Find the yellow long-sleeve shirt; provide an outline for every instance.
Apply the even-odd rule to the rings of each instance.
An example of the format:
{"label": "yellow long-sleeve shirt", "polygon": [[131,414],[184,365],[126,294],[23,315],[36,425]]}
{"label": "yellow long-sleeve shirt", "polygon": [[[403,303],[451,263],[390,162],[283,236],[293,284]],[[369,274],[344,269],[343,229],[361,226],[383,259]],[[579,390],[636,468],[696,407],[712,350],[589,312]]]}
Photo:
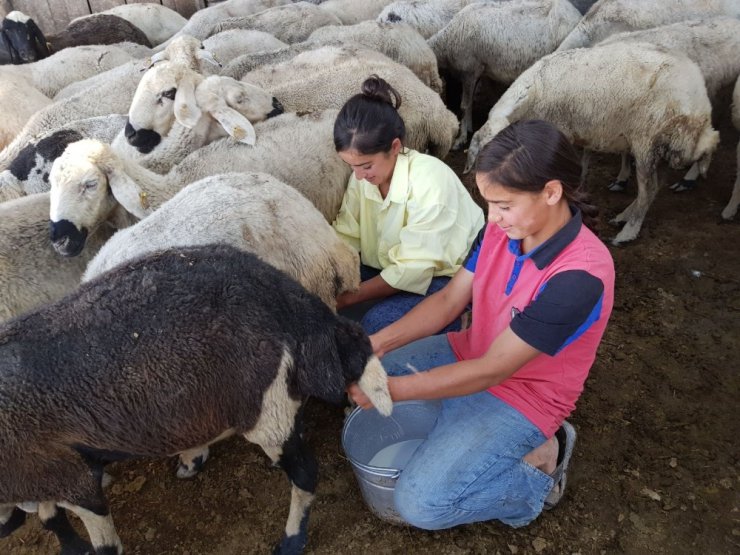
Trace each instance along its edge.
{"label": "yellow long-sleeve shirt", "polygon": [[433,277],[453,275],[459,268],[478,232],[484,225],[483,213],[453,171],[439,159],[407,148],[397,158],[388,194],[384,200],[381,196],[378,187],[364,180],[358,180],[352,174],[339,212],[333,226],[339,236],[360,253],[362,263],[381,270],[380,276],[393,288],[424,295]]}

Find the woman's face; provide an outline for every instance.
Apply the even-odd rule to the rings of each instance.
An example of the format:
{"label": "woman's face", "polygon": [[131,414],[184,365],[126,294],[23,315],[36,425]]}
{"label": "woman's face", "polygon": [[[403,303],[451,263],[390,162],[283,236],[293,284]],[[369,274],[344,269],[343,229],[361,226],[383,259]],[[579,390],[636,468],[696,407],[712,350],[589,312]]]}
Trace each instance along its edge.
{"label": "woman's face", "polygon": [[349,165],[354,172],[356,179],[361,180],[365,180],[374,185],[381,187],[386,187],[390,185],[394,170],[397,157],[402,145],[399,139],[394,139],[391,148],[388,152],[381,152],[373,154],[363,154],[354,149],[345,150],[338,153],[341,159]]}
{"label": "woman's face", "polygon": [[527,243],[539,244],[550,237],[562,224],[561,220],[562,216],[561,212],[553,210],[562,201],[562,186],[559,181],[549,181],[541,192],[532,192],[520,191],[508,188],[498,183],[488,181],[484,175],[476,174],[476,183],[482,196],[488,204],[488,221],[497,225],[503,230],[510,239],[523,240]]}

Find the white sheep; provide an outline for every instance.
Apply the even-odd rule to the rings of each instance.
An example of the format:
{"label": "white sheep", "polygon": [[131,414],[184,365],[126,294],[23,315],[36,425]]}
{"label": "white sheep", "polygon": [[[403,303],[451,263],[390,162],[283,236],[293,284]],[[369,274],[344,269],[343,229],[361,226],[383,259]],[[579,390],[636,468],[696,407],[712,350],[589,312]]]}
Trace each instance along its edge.
{"label": "white sheep", "polygon": [[387,24],[374,21],[365,21],[354,25],[332,26],[327,26],[319,28],[308,37],[307,41],[319,44],[326,44],[334,41],[357,44],[367,48],[379,51],[400,64],[405,66],[412,70],[420,80],[432,89],[441,94],[443,90],[442,80],[439,75],[437,58],[432,50],[420,34],[414,29],[407,25],[401,24]]}
{"label": "white sheep", "polygon": [[[107,239],[111,238],[114,228],[104,224],[86,236],[86,250],[75,257],[60,257],[51,247],[49,236],[49,192],[30,195],[0,203],[0,321],[8,320],[42,304],[58,300],[77,287],[88,263]],[[125,225],[123,221],[115,221],[118,213],[111,213],[110,217],[117,227]]]}
{"label": "white sheep", "polygon": [[[133,60],[102,74],[97,75],[87,80],[69,94],[41,110],[31,117],[20,133],[0,153],[0,171],[6,169],[25,147],[40,136],[58,129],[72,122],[93,117],[127,112],[139,82],[150,62],[139,60]],[[186,58],[193,58],[201,73],[206,73],[215,66],[211,56],[199,46],[193,47],[192,41],[186,40],[176,41],[162,53],[158,53],[158,57],[163,60]],[[199,51],[196,55],[189,51],[194,48]]]}
{"label": "white sheep", "polygon": [[[693,20],[680,22],[644,30],[613,35],[598,44],[612,44],[616,42],[647,42],[686,55],[698,65],[702,73],[710,100],[714,99],[721,88],[735,82],[740,72],[740,19],[727,17],[702,20]],[[629,158],[625,152],[622,157],[622,163],[619,175],[609,186],[610,191],[624,191],[631,173]],[[695,163],[682,179],[669,187],[675,191],[689,190],[695,187],[699,171]]]}
{"label": "white sheep", "polygon": [[[188,20],[176,11],[156,3],[131,3],[124,5],[119,5],[93,15],[106,14],[114,15],[128,21],[140,29],[147,37],[152,46],[158,45],[168,40],[185,26]],[[85,16],[72,19],[73,22],[86,18],[95,16]]]}
{"label": "white sheep", "polygon": [[489,113],[487,122],[474,135],[469,148],[465,171],[471,170],[480,149],[510,123],[523,119],[544,119],[558,126],[572,142],[591,150],[612,153],[632,152],[636,160],[638,188],[637,199],[613,219],[613,223],[626,223],[613,242],[619,244],[636,238],[648,209],[659,189],[657,166],[662,158],[675,168],[698,161],[704,171],[718,142],[718,133],[711,127],[711,107],[699,67],[688,58],[645,43],[616,44],[554,53],[543,58],[522,74],[501,97]]}
{"label": "white sheep", "polygon": [[660,2],[640,0],[600,0],[591,8],[568,36],[563,41],[557,50],[564,50],[589,46],[603,40],[612,34],[649,28],[685,20],[721,16],[740,17],[740,3],[736,0],[670,0],[670,2]]}
{"label": "white sheep", "polygon": [[460,10],[445,27],[429,39],[429,43],[437,58],[440,68],[460,77],[463,85],[461,103],[462,116],[459,134],[453,148],[461,148],[467,140],[472,128],[473,101],[475,89],[481,77],[485,76],[502,83],[511,83],[526,69],[542,57],[554,51],[563,39],[580,20],[581,15],[569,0],[529,0],[523,1],[474,3]]}
{"label": "white sheep", "polygon": [[[740,204],[740,140],[737,147],[737,174],[731,197],[727,205],[722,212],[722,217],[727,220],[734,218],[737,213],[738,207]],[[733,91],[732,110],[732,120],[736,129],[740,132],[740,78],[738,78]]]}
{"label": "white sheep", "polygon": [[296,2],[298,3],[277,6],[252,15],[227,19],[213,25],[209,32],[208,36],[231,29],[253,29],[268,32],[280,40],[289,44],[306,40],[311,33],[321,27],[328,25],[341,25],[342,23],[337,17],[315,5],[307,2]]}
{"label": "white sheep", "polygon": [[314,109],[340,108],[352,96],[359,93],[363,81],[371,74],[377,74],[391,84],[401,94],[402,102],[399,111],[406,125],[406,145],[420,151],[428,150],[441,159],[448,153],[458,129],[457,117],[447,109],[439,95],[424,85],[412,71],[375,51],[353,46],[326,46],[299,54],[289,61],[274,65],[260,67],[246,74],[241,80],[255,84],[274,94],[288,111],[298,111]]}
{"label": "white sheep", "polygon": [[345,25],[353,25],[368,20],[372,20],[376,18],[386,6],[394,0],[328,0],[318,3],[320,8],[334,15]]}
{"label": "white sheep", "polygon": [[312,202],[327,221],[333,221],[339,210],[351,169],[336,155],[332,132],[337,110],[326,111],[301,115],[283,114],[255,125],[258,140],[253,148],[226,138],[218,140],[195,151],[163,176],[144,168],[132,160],[118,156],[109,145],[93,140],[84,140],[69,144],[63,154],[54,161],[50,175],[51,197],[49,216],[53,246],[61,255],[78,252],[84,247],[85,235],[109,220],[111,212],[121,207],[136,219],[143,219],[187,185],[214,174],[226,172],[262,172],[270,174],[298,190]]}
{"label": "white sheep", "polygon": [[226,0],[195,12],[182,29],[167,42],[162,44],[160,48],[168,45],[171,40],[184,35],[191,36],[201,40],[208,38],[214,26],[220,22],[230,18],[242,17],[258,13],[270,8],[290,4],[293,0]]}
{"label": "white sheep", "polygon": [[177,246],[195,246],[213,243],[223,243],[257,254],[261,259],[288,274],[334,309],[337,295],[343,292],[356,290],[359,285],[359,258],[357,252],[339,238],[330,225],[305,196],[270,175],[258,173],[229,173],[210,176],[187,186],[151,214],[136,224],[120,231],[103,247],[89,264],[82,280],[88,281],[117,265],[154,251]]}
{"label": "white sheep", "polygon": [[131,55],[124,50],[115,46],[81,46],[63,50],[47,58],[29,64],[0,66],[0,105],[14,108],[7,110],[13,114],[0,122],[0,150],[9,144],[21,131],[31,115],[51,104],[50,100],[60,89],[69,84],[118,66],[132,59]]}
{"label": "white sheep", "polygon": [[378,16],[377,21],[387,23],[405,23],[416,29],[424,38],[428,39],[447,25],[460,10],[478,0],[432,0],[426,1],[410,0],[400,0],[387,5]]}
{"label": "white sheep", "polygon": [[225,64],[242,55],[264,51],[271,51],[289,46],[284,42],[279,40],[272,35],[263,31],[247,29],[235,29],[215,34],[203,41],[203,46],[218,62]]}
{"label": "white sheep", "polygon": [[[316,489],[319,465],[304,443],[301,404],[309,396],[340,404],[349,385],[355,382],[384,416],[393,411],[386,375],[361,325],[338,316],[294,280],[253,255],[222,244],[161,251],[123,265],[82,286],[66,298],[0,326],[0,410],[0,532],[4,537],[24,522],[17,503],[36,503],[45,525],[57,532],[63,552],[121,554],[123,550],[101,485],[105,465],[118,457],[166,457],[237,434],[262,448],[275,465],[285,470],[292,484],[290,509],[282,538],[274,552],[281,555],[298,555],[305,545],[308,514]],[[87,547],[67,521],[61,527],[58,518],[67,509],[81,517],[93,545]]]}

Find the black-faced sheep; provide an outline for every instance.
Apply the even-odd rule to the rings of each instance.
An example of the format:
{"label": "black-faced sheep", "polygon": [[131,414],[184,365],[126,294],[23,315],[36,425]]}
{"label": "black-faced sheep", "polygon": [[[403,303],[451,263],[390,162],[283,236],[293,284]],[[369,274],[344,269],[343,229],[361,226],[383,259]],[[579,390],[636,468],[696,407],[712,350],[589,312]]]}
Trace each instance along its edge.
{"label": "black-faced sheep", "polygon": [[[21,523],[15,504],[38,501],[40,507],[67,509],[81,517],[97,555],[123,553],[101,484],[104,466],[115,459],[165,457],[236,434],[261,447],[272,461],[285,471],[292,484],[291,504],[283,536],[275,553],[298,554],[306,543],[307,519],[317,484],[317,463],[302,440],[301,404],[307,396],[340,403],[347,386],[355,381],[384,415],[393,409],[385,373],[360,325],[335,315],[327,306],[286,275],[252,255],[225,245],[161,251],[121,266],[88,283],[60,301],[24,315],[0,327],[0,468],[0,534],[6,535]],[[71,541],[69,525],[59,537],[68,550]]]}
{"label": "black-faced sheep", "polygon": [[30,17],[17,10],[9,12],[0,25],[0,64],[20,64],[33,62],[49,56],[50,52],[44,34]]}
{"label": "black-faced sheep", "polygon": [[683,167],[699,160],[701,170],[705,171],[720,138],[711,125],[711,107],[700,70],[694,62],[683,56],[646,43],[616,43],[611,45],[553,53],[543,58],[522,74],[501,97],[489,113],[487,121],[471,139],[465,171],[472,169],[480,149],[510,123],[523,119],[544,119],[558,126],[572,142],[587,149],[612,153],[632,152],[636,160],[638,189],[637,198],[611,222],[626,224],[612,242],[618,244],[636,239],[648,209],[659,189],[657,166],[662,159],[674,167]]}

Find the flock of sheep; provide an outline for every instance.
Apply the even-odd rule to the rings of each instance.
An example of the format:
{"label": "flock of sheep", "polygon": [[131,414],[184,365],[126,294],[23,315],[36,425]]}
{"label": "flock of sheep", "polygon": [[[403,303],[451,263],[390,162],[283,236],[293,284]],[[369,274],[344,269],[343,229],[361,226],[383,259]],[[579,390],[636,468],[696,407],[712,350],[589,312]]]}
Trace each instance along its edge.
{"label": "flock of sheep", "polygon": [[[466,171],[471,171],[480,148],[512,121],[537,118],[553,121],[588,157],[591,151],[622,154],[622,168],[611,189],[624,189],[634,160],[638,198],[613,220],[623,226],[613,242],[633,241],[659,188],[657,169],[661,162],[691,169],[675,188],[688,188],[705,172],[720,138],[710,120],[719,89],[734,83],[733,124],[740,130],[740,3],[736,0],[502,0],[354,1],[227,0],[185,18],[158,4],[131,4],[71,22],[66,31],[42,41],[31,19],[14,11],[3,22],[4,44],[23,34],[31,41],[8,48],[7,61],[47,58],[0,68],[0,227],[0,321],[9,321],[0,331],[0,437],[5,446],[0,453],[0,538],[22,524],[26,512],[35,511],[69,553],[123,553],[101,487],[104,463],[131,455],[180,456],[178,477],[192,477],[208,457],[208,444],[235,432],[258,444],[288,473],[293,485],[290,513],[278,553],[301,553],[306,540],[306,523],[317,471],[300,438],[300,399],[308,394],[337,401],[348,382],[358,380],[389,411],[383,375],[363,333],[333,316],[336,296],[359,286],[358,255],[331,230],[351,171],[335,153],[332,130],[337,111],[370,73],[379,75],[400,91],[408,146],[441,157],[468,144]],[[483,76],[509,85],[479,130],[472,129],[476,87]],[[462,82],[461,122],[445,103],[441,73]],[[187,414],[167,415],[157,391],[178,390]],[[132,419],[131,399],[138,401],[151,429],[120,431]],[[92,548],[69,528],[64,508],[80,516],[88,529]],[[207,304],[224,294],[222,312],[241,314],[243,302],[251,303],[249,314],[221,321]],[[740,203],[740,176],[722,217],[733,218]],[[43,401],[33,386],[52,385],[65,393]],[[250,394],[224,404],[222,391],[247,388]],[[38,437],[32,425],[41,412],[51,428]],[[293,278],[324,303],[315,302],[274,267]],[[237,362],[254,358],[249,370],[236,370]],[[187,360],[212,361],[196,368]],[[217,412],[205,425],[197,418]],[[137,379],[122,379],[130,369]]]}

